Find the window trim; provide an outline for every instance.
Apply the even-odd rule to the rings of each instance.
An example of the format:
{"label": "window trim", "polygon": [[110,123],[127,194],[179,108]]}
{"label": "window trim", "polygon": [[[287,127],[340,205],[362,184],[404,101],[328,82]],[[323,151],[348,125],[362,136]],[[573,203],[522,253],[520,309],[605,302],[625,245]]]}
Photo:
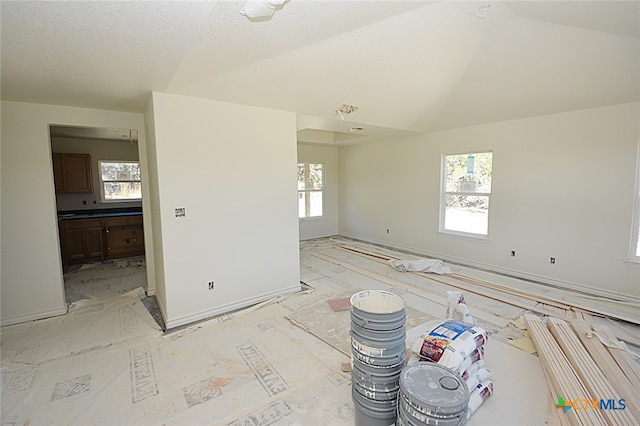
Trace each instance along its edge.
{"label": "window trim", "polygon": [[[105,194],[104,184],[105,182],[102,178],[102,163],[136,163],[140,168],[140,161],[134,160],[98,160],[98,172],[100,185],[100,189],[101,203],[138,203],[142,201],[142,195],[140,198],[128,199],[120,199],[114,200],[110,199],[106,199]],[[138,182],[142,183],[142,175],[140,180],[123,181],[121,182]]]}
{"label": "window trim", "polygon": [[627,265],[640,267],[640,254],[637,254],[637,249],[640,237],[639,238],[640,228],[640,141],[637,146],[636,167],[634,190],[634,200],[632,212],[632,221],[629,250],[629,257],[626,259]]}
{"label": "window trim", "polygon": [[[492,179],[491,186],[493,189],[493,150],[477,150],[473,151],[469,151],[441,154],[441,174],[439,217],[438,233],[450,236],[466,238],[485,241],[490,239],[490,224],[491,196],[492,192],[486,193],[487,192],[446,191],[447,158],[451,156],[485,154],[491,154],[491,175]],[[447,195],[460,195],[483,196],[487,197],[489,201],[489,207],[487,211],[487,234],[481,234],[456,230],[450,230],[445,228],[446,210],[446,199]]]}
{"label": "window trim", "polygon": [[326,170],[325,163],[319,162],[297,162],[298,166],[308,164],[319,164],[322,168],[322,176],[321,189],[307,190],[308,189],[300,190],[299,188],[297,192],[299,201],[300,197],[300,193],[321,192],[321,202],[322,214],[317,216],[308,216],[298,217],[299,221],[316,220],[325,218],[325,172]]}

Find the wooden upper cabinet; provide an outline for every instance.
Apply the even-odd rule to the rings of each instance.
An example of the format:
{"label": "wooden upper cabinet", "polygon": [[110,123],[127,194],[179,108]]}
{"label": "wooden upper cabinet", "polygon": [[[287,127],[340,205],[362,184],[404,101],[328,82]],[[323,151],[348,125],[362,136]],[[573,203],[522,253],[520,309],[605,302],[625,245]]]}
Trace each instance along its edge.
{"label": "wooden upper cabinet", "polygon": [[91,162],[91,158],[89,154],[79,154],[55,153],[53,156],[53,163],[54,177],[56,192],[61,193],[88,193],[93,192],[93,184]]}
{"label": "wooden upper cabinet", "polygon": [[54,180],[56,192],[64,192],[65,186],[65,154],[61,154],[53,153],[53,164]]}

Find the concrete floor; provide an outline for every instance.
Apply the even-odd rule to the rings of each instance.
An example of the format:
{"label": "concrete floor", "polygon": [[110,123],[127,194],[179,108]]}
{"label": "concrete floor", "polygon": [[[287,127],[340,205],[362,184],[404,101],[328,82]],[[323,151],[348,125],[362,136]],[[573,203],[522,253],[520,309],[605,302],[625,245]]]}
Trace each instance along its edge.
{"label": "concrete floor", "polygon": [[[135,261],[116,265],[96,265],[69,272],[67,296],[74,298],[68,315],[1,328],[2,425],[32,424],[215,425],[353,425],[354,416],[349,373],[341,370],[350,363],[349,310],[335,312],[327,301],[341,299],[365,289],[389,290],[401,296],[407,305],[407,328],[435,319],[446,318],[446,291],[454,288],[445,283],[397,271],[387,265],[339,249],[342,245],[405,257],[396,251],[340,238],[328,238],[301,242],[301,279],[304,291],[165,333],[149,311],[153,304],[139,288],[144,266]],[[518,319],[527,310],[472,293],[465,293],[466,302],[479,325],[491,333],[485,354],[486,366],[494,371],[495,392],[469,420],[469,425],[545,425],[549,401],[547,385],[537,356],[515,346],[527,341]],[[482,278],[511,283],[513,279],[482,272]],[[619,330],[638,336],[638,328],[626,326]],[[455,271],[474,272],[454,265]],[[523,288],[534,284],[519,282]],[[523,299],[522,303],[540,304]]]}

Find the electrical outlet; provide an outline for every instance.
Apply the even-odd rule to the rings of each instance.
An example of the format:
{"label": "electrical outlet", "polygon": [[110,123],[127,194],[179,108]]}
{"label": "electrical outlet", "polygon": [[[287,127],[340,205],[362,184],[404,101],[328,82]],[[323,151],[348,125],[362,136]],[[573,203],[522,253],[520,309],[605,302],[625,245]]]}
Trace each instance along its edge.
{"label": "electrical outlet", "polygon": [[550,259],[550,263],[553,264],[557,263],[556,262],[556,258],[555,257],[551,257]]}
{"label": "electrical outlet", "polygon": [[175,217],[185,217],[186,215],[186,209],[184,208],[175,208]]}
{"label": "electrical outlet", "polygon": [[208,286],[209,290],[213,290],[214,288],[214,281],[210,281],[208,284]]}

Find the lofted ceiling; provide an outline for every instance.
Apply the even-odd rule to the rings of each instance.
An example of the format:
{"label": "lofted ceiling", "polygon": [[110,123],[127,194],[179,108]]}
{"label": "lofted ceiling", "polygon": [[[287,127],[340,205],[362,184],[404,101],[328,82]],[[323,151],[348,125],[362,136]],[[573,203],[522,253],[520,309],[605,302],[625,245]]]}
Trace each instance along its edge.
{"label": "lofted ceiling", "polygon": [[[636,101],[640,100],[640,1],[503,1],[289,0],[269,18],[248,19],[239,12],[247,1],[1,1],[1,99],[125,111],[142,112],[151,90],[292,111],[298,115],[299,142],[339,145],[485,123]],[[335,111],[343,104],[359,107],[351,116],[340,117]]]}

